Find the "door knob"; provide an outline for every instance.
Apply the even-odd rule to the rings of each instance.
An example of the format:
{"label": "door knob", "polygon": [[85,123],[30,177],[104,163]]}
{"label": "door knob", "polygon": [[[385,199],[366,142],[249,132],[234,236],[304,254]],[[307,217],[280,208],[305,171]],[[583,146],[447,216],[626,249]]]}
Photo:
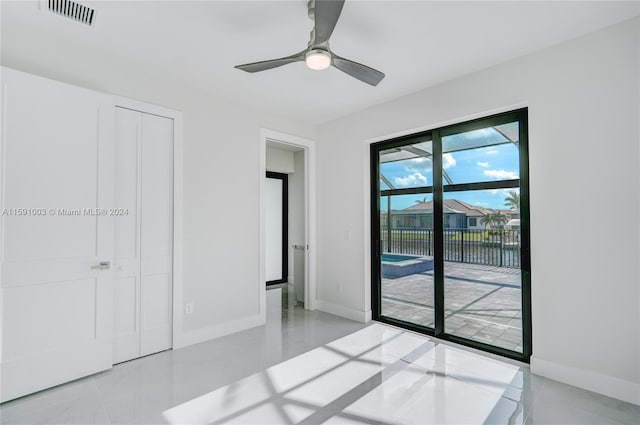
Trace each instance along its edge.
{"label": "door knob", "polygon": [[107,270],[111,268],[111,264],[110,261],[102,261],[96,265],[91,266],[91,269],[94,270]]}

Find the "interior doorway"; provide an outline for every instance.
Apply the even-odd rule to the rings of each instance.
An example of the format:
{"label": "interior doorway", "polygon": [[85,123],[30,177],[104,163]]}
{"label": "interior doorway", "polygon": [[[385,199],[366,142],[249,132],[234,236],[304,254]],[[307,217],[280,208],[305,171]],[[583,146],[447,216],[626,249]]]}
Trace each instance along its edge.
{"label": "interior doorway", "polygon": [[[273,299],[277,299],[280,306],[278,313],[295,308],[315,309],[315,256],[312,248],[314,236],[314,193],[315,145],[313,141],[268,130],[262,130],[261,139],[261,161],[264,166],[264,176],[261,182],[261,196],[260,221],[261,239],[260,272],[262,313],[266,322],[267,305],[274,311]],[[266,293],[269,288],[269,297]]]}
{"label": "interior doorway", "polygon": [[303,148],[268,140],[266,148],[266,177],[264,194],[265,220],[265,277],[267,286],[271,289],[276,289],[276,284],[282,293],[282,311],[292,310],[296,306],[304,307],[306,238],[305,231],[305,152]]}

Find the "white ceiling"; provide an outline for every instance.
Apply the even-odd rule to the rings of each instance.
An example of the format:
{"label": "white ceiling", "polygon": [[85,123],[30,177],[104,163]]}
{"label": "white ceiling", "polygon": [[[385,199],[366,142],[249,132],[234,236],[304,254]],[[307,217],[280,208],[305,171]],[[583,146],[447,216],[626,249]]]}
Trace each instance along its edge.
{"label": "white ceiling", "polygon": [[331,47],[337,54],[383,71],[387,77],[376,87],[370,87],[332,68],[326,71],[311,71],[301,62],[252,75],[235,69],[233,65],[290,55],[305,48],[313,22],[307,18],[306,0],[290,1],[250,1],[82,2],[97,9],[96,28],[90,29],[76,23],[40,12],[37,2],[2,2],[2,59],[4,64],[16,58],[37,55],[53,63],[60,57],[66,58],[67,73],[96,70],[105,63],[127,63],[127,70],[137,70],[141,76],[152,73],[158,78],[247,104],[307,123],[318,124],[570,39],[638,15],[640,11],[639,1],[613,2],[549,2],[369,1],[347,0],[331,41]]}

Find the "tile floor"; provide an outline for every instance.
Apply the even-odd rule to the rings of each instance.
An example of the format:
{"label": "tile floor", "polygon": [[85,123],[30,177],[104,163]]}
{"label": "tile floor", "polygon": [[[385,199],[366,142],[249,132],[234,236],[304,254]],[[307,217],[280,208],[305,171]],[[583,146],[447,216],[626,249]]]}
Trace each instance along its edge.
{"label": "tile floor", "polygon": [[4,424],[83,424],[98,423],[205,424],[243,423],[256,424],[371,424],[432,424],[640,424],[640,407],[632,405],[532,375],[526,365],[505,361],[381,324],[363,325],[320,312],[307,312],[286,299],[280,315],[279,291],[271,291],[269,324],[191,347],[163,353],[118,365],[111,370],[5,404],[0,407],[0,422]]}

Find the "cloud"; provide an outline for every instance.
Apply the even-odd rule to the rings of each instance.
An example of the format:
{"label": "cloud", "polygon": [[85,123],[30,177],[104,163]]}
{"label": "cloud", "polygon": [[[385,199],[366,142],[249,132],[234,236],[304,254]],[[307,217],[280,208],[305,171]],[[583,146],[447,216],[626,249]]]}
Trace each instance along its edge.
{"label": "cloud", "polygon": [[[405,162],[404,167],[406,171],[412,172],[417,172],[431,174],[432,170],[432,160],[429,158],[420,157],[411,159]],[[456,161],[450,152],[443,154],[443,168],[447,169],[456,165]]]}
{"label": "cloud", "polygon": [[509,192],[515,190],[511,188],[503,188],[501,189],[491,189],[487,191],[492,195],[496,195],[507,196]]}
{"label": "cloud", "polygon": [[425,172],[431,172],[432,160],[422,157],[416,158],[406,161],[404,168],[408,171]]}
{"label": "cloud", "polygon": [[500,180],[511,179],[518,179],[518,176],[516,172],[503,170],[484,170],[483,172],[485,176],[492,177]]}
{"label": "cloud", "polygon": [[485,167],[483,168],[489,167],[489,162],[487,162],[477,161],[477,165],[481,167]]}
{"label": "cloud", "polygon": [[498,150],[493,149],[488,151],[485,153],[488,155],[495,155],[499,153]]}
{"label": "cloud", "polygon": [[442,159],[443,157],[443,169],[447,169],[456,165],[456,161],[452,154],[450,153],[444,153]]}
{"label": "cloud", "polygon": [[394,183],[399,187],[412,187],[422,185],[427,185],[427,178],[419,172],[416,172],[412,174],[405,177],[398,177],[394,178]]}

